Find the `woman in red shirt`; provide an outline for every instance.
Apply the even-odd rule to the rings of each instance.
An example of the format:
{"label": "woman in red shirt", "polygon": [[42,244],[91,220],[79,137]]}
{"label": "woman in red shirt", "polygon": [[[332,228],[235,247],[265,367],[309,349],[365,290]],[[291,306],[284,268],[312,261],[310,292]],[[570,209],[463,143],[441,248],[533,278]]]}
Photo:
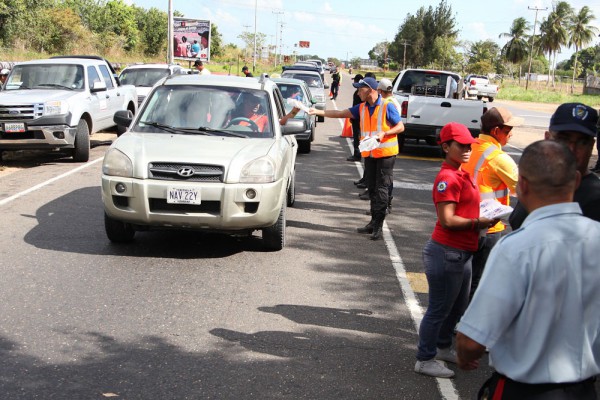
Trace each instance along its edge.
{"label": "woman in red shirt", "polygon": [[475,141],[466,126],[453,122],[442,127],[439,140],[445,159],[433,184],[433,198],[438,218],[432,236],[423,249],[423,258],[429,289],[429,298],[428,307],[420,325],[418,350],[415,371],[422,374],[438,377],[447,378],[454,376],[454,372],[435,359],[456,363],[456,354],[451,348],[454,328],[467,306],[470,287],[472,252],[477,251],[479,232],[494,224],[496,220],[479,217],[480,196],[478,189],[467,172],[462,171],[461,164],[469,160],[471,153],[471,144]]}

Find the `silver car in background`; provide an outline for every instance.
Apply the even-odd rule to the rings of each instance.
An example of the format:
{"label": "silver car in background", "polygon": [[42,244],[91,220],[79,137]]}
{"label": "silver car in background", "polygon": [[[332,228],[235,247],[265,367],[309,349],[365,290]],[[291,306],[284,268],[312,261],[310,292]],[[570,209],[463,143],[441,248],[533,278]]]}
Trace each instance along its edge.
{"label": "silver car in background", "polygon": [[[329,89],[329,86],[324,84],[319,72],[313,71],[306,69],[292,69],[293,66],[285,69],[281,75],[282,78],[289,78],[302,80],[306,82],[313,97],[316,101],[315,108],[319,110],[326,110],[326,98],[325,89]],[[324,117],[317,117],[317,122],[324,122]]]}

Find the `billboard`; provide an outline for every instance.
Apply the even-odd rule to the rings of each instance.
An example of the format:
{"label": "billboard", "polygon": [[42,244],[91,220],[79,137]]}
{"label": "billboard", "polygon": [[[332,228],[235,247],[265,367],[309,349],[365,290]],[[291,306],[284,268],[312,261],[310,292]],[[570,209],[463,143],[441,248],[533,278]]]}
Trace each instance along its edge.
{"label": "billboard", "polygon": [[299,47],[302,48],[309,48],[310,46],[310,42],[308,41],[299,41]]}
{"label": "billboard", "polygon": [[210,21],[206,20],[202,20],[174,17],[173,22],[173,50],[174,58],[178,59],[191,60],[199,59],[206,61],[210,61]]}

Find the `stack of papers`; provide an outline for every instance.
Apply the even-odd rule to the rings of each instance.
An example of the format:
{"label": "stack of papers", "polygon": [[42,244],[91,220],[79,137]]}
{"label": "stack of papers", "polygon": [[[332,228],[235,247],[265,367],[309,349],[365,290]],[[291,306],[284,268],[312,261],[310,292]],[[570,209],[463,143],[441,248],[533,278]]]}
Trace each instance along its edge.
{"label": "stack of papers", "polygon": [[380,143],[377,136],[373,136],[364,139],[360,141],[359,148],[361,152],[374,150],[375,149],[379,147]]}
{"label": "stack of papers", "polygon": [[493,199],[485,199],[480,204],[480,217],[505,220],[509,217],[513,210],[511,206],[504,205]]}
{"label": "stack of papers", "polygon": [[298,100],[290,98],[289,98],[285,101],[287,101],[288,105],[293,106],[291,107],[297,108],[305,112],[309,112],[309,108],[304,104]]}

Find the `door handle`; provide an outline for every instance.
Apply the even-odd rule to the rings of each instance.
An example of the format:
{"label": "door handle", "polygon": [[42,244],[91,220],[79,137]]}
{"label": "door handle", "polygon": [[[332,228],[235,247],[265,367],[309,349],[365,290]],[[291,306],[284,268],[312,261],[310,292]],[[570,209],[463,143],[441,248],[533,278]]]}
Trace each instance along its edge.
{"label": "door handle", "polygon": [[107,94],[106,93],[105,98],[109,99],[111,97]]}
{"label": "door handle", "polygon": [[450,102],[442,102],[441,105],[441,107],[451,108],[452,106]]}

